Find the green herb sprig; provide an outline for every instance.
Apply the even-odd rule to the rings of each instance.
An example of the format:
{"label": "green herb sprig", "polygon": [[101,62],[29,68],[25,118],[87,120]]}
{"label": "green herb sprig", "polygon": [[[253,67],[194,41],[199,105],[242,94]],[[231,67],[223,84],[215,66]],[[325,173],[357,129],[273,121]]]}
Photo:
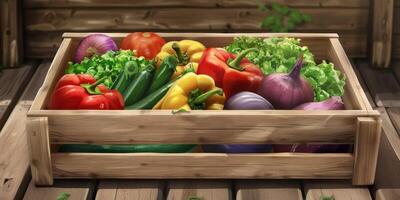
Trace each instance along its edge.
{"label": "green herb sprig", "polygon": [[265,5],[260,1],[258,1],[259,7],[260,10],[267,13],[267,15],[262,21],[260,25],[262,29],[263,28],[268,30],[272,32],[288,32],[293,31],[296,27],[300,25],[311,21],[311,17],[308,15],[303,13],[296,9],[291,8],[287,6],[281,5],[273,2],[270,6]]}

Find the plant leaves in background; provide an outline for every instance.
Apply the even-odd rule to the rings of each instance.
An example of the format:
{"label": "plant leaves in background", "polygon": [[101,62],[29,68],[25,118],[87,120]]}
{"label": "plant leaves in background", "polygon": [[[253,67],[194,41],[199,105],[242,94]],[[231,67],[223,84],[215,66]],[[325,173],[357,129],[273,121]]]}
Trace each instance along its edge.
{"label": "plant leaves in background", "polygon": [[304,14],[297,10],[292,8],[275,3],[273,3],[269,6],[264,5],[260,0],[258,2],[258,6],[260,10],[267,13],[267,15],[261,22],[261,28],[266,29],[272,32],[289,32],[294,30],[298,26],[311,21],[311,16]]}

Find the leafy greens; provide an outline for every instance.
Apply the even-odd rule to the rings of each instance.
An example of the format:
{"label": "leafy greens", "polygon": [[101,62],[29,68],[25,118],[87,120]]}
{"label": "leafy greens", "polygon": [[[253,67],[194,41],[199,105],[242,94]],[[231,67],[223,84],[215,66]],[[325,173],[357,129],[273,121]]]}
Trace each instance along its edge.
{"label": "leafy greens", "polygon": [[149,65],[153,64],[152,61],[148,61],[143,57],[134,57],[134,51],[128,50],[120,50],[118,51],[109,51],[102,55],[95,55],[89,58],[85,58],[81,63],[77,63],[69,62],[68,65],[69,65],[65,72],[67,74],[89,74],[93,76],[97,79],[99,79],[105,76],[109,77],[102,83],[109,88],[115,80],[125,65],[129,61],[135,61],[139,64],[140,68],[139,70],[141,71]]}
{"label": "leafy greens", "polygon": [[265,75],[277,72],[280,73],[287,73],[291,71],[298,57],[302,54],[304,54],[304,64],[301,73],[305,79],[307,79],[314,89],[314,97],[315,101],[322,101],[331,97],[332,96],[342,96],[344,92],[345,78],[340,71],[334,69],[334,65],[325,61],[319,64],[316,64],[314,56],[306,46],[300,46],[300,39],[290,38],[267,38],[265,39],[245,36],[235,37],[234,42],[225,48],[230,52],[237,54],[246,49],[251,48],[258,48],[259,51],[249,53],[246,57],[255,64],[258,65]]}

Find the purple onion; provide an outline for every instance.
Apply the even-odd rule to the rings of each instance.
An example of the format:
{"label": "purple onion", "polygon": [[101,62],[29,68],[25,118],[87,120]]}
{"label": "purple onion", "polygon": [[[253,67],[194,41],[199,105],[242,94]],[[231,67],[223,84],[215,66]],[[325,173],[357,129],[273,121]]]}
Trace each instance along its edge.
{"label": "purple onion", "polygon": [[310,153],[346,153],[350,151],[351,147],[350,145],[344,144],[320,144],[322,145],[314,144],[297,144],[299,145],[293,144],[280,144],[278,145],[274,145],[273,147],[275,152],[279,153],[280,152],[289,152]]}
{"label": "purple onion", "polygon": [[224,108],[228,110],[264,110],[273,109],[273,106],[265,99],[256,93],[250,92],[244,91],[246,92],[240,92],[230,97],[226,103],[225,104]]}
{"label": "purple onion", "polygon": [[272,148],[272,145],[266,144],[242,144],[222,145],[216,145],[218,144],[213,145],[209,144],[211,145],[202,145],[203,150],[204,152],[215,153],[266,153],[271,152]]}
{"label": "purple onion", "polygon": [[297,61],[293,69],[289,74],[283,73],[274,73],[267,76],[263,79],[260,87],[257,93],[270,102],[275,108],[280,109],[291,109],[303,103],[312,102],[314,98],[314,94],[313,89],[309,83],[300,75],[301,69],[303,65],[303,54]]}
{"label": "purple onion", "polygon": [[334,96],[326,100],[319,102],[311,102],[303,104],[300,105],[294,108],[296,110],[343,110],[345,109],[344,104],[340,96]]}
{"label": "purple onion", "polygon": [[111,37],[108,36],[103,34],[91,34],[82,39],[78,46],[76,54],[75,61],[79,63],[86,57],[90,57],[94,55],[101,55],[111,50],[113,51],[117,51],[118,47]]}

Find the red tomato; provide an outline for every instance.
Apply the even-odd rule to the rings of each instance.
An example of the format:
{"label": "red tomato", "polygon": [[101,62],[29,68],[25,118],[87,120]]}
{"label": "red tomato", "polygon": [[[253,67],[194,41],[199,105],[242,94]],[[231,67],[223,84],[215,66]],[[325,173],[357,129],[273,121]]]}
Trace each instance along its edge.
{"label": "red tomato", "polygon": [[152,59],[160,52],[161,48],[165,43],[165,40],[157,34],[152,32],[136,32],[130,34],[124,38],[121,44],[120,48],[125,50],[129,49],[132,50],[136,50],[136,56],[142,56],[146,58],[147,59]]}

